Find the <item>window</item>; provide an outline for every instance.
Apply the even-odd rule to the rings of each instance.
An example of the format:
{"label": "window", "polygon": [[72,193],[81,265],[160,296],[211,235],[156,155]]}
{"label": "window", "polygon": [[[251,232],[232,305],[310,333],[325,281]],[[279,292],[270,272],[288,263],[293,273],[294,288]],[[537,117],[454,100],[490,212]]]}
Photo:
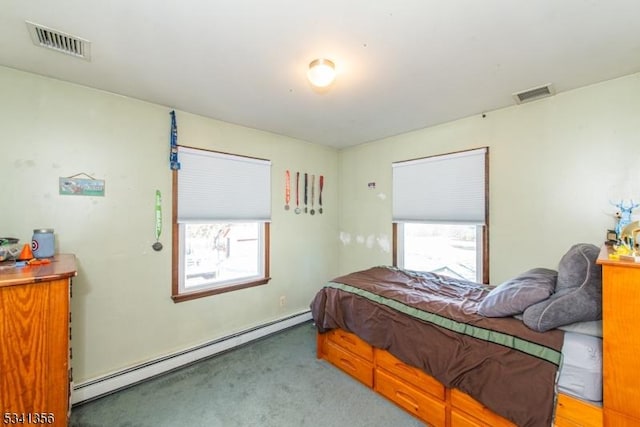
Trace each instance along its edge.
{"label": "window", "polygon": [[180,242],[184,245],[181,251],[184,255],[183,278],[181,274],[181,293],[222,286],[244,280],[260,279],[264,270],[262,252],[262,247],[264,241],[263,229],[258,222],[238,223],[228,223],[185,224],[181,229]]}
{"label": "window", "polygon": [[488,234],[487,230],[488,194],[488,148],[483,148],[438,156],[393,163],[394,265],[411,270],[429,271],[467,280],[488,283]]}
{"label": "window", "polygon": [[269,227],[271,199],[270,194],[270,161],[184,147],[180,146],[178,152],[181,168],[174,172],[174,197],[177,201],[174,214],[174,240],[172,298],[177,302],[263,284],[269,282]]}
{"label": "window", "polygon": [[402,249],[398,253],[398,265],[410,270],[428,271],[471,281],[482,281],[482,245],[477,244],[482,242],[482,226],[462,224],[403,223],[398,223],[397,228],[397,235],[398,247]]}

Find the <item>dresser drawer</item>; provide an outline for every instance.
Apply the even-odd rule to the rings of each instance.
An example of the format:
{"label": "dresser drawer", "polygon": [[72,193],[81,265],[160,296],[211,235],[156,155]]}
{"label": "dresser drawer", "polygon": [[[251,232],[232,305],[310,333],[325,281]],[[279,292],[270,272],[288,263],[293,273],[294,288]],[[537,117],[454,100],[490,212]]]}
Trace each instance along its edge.
{"label": "dresser drawer", "polygon": [[393,376],[382,370],[375,370],[375,383],[374,390],[416,416],[430,425],[437,427],[446,425],[446,408],[445,403]]}
{"label": "dresser drawer", "polygon": [[451,427],[486,427],[486,424],[485,424],[463,412],[461,412],[453,408],[451,412]]}
{"label": "dresser drawer", "polygon": [[440,400],[445,400],[445,387],[438,381],[434,378],[428,375],[418,368],[412,367],[405,364],[387,351],[375,349],[375,357],[377,365],[397,377],[409,383],[419,389],[429,393]]}
{"label": "dresser drawer", "polygon": [[498,415],[465,393],[464,393],[457,389],[451,389],[451,402],[452,406],[464,412],[493,427],[510,427],[515,425],[508,420]]}
{"label": "dresser drawer", "polygon": [[328,339],[325,348],[326,359],[331,363],[364,384],[369,387],[373,387],[373,364],[345,350]]}
{"label": "dresser drawer", "polygon": [[327,339],[332,342],[345,349],[359,356],[365,360],[372,362],[373,360],[373,347],[354,334],[343,330],[335,329],[327,332]]}
{"label": "dresser drawer", "polygon": [[559,394],[556,409],[556,413],[555,426],[560,427],[571,427],[575,426],[588,427],[602,427],[603,423],[603,415],[601,407],[567,396],[563,394]]}

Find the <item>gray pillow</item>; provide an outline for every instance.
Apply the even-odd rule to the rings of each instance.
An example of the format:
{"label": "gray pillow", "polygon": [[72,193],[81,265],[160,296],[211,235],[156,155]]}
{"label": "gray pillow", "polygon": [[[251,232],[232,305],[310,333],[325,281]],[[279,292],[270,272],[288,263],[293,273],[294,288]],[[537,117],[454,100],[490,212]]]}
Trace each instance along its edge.
{"label": "gray pillow", "polygon": [[556,285],[556,281],[558,273],[553,270],[542,268],[536,268],[525,272],[501,284],[492,290],[478,306],[478,314],[487,317],[506,317],[521,313],[531,305],[547,299],[553,292]]}
{"label": "gray pillow", "polygon": [[599,248],[591,244],[578,244],[571,247],[561,260],[558,267],[558,275],[555,293],[548,299],[528,307],[523,314],[523,321],[531,329],[542,332],[565,325],[577,322],[600,320],[602,316],[602,278],[601,267],[595,263],[599,254]]}

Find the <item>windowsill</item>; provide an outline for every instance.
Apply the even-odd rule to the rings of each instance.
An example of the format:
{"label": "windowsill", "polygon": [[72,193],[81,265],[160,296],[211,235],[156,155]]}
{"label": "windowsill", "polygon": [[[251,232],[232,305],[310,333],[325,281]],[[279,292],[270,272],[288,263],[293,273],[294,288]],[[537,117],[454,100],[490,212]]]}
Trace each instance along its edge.
{"label": "windowsill", "polygon": [[223,293],[234,291],[241,289],[263,285],[267,284],[272,279],[269,277],[264,278],[247,282],[236,283],[215,288],[171,295],[174,303],[177,303],[205,297]]}

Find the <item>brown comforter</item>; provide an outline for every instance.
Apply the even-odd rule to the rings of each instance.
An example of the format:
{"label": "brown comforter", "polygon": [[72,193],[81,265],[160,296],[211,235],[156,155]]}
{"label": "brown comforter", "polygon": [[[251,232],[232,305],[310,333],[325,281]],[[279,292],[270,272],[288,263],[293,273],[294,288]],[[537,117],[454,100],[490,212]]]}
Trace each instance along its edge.
{"label": "brown comforter", "polygon": [[464,391],[495,412],[521,426],[552,426],[557,371],[560,363],[563,333],[558,330],[542,333],[530,330],[519,320],[512,318],[486,318],[476,314],[476,307],[490,290],[481,284],[453,279],[429,273],[419,273],[399,270],[391,267],[376,267],[336,278],[317,293],[311,304],[312,314],[319,332],[340,328],[354,333],[375,347],[387,350],[405,363],[420,368],[437,379],[446,386]]}

